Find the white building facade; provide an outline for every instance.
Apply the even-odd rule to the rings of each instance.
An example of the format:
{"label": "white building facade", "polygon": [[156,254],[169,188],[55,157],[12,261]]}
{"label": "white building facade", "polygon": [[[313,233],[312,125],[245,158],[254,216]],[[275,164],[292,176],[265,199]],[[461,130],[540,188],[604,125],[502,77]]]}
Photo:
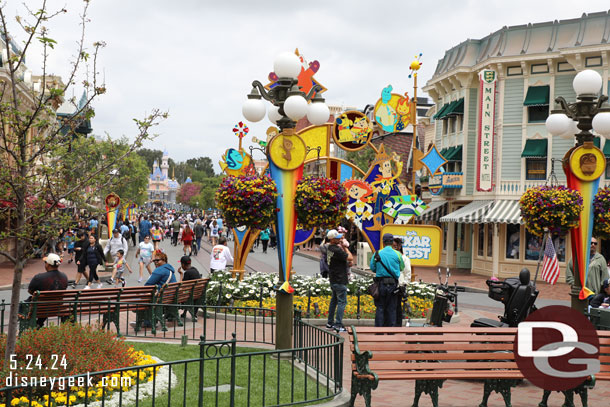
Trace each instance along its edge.
{"label": "white building facade", "polygon": [[[444,167],[446,172],[458,174],[462,182],[437,189],[429,212],[422,217],[429,223],[436,223],[444,229],[443,265],[469,269],[474,273],[504,278],[517,275],[521,268],[528,267],[534,273],[539,256],[540,242],[524,229],[517,201],[528,187],[545,184],[553,168],[559,184],[566,184],[560,160],[574,144],[574,138],[550,137],[545,128],[545,120],[555,106],[554,99],[560,95],[570,102],[576,100],[572,82],[577,73],[585,69],[595,69],[603,78],[603,94],[609,94],[610,16],[608,12],[587,14],[577,19],[505,27],[480,40],[468,40],[447,51],[438,64],[434,75],[424,88],[436,103],[435,113],[431,115],[436,147],[449,161]],[[564,280],[566,263],[571,256],[568,236],[555,239],[561,271],[560,281]],[[610,142],[599,138],[595,143],[610,157]],[[610,184],[610,170],[602,178],[601,187]]]}

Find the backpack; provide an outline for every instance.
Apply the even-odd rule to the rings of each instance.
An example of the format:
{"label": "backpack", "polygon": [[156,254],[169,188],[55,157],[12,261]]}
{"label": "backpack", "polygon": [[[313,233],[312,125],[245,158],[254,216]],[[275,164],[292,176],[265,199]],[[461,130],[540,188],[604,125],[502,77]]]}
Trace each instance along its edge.
{"label": "backpack", "polygon": [[126,230],[123,234],[123,238],[126,238],[124,239],[129,240],[131,237],[131,225],[128,230]]}

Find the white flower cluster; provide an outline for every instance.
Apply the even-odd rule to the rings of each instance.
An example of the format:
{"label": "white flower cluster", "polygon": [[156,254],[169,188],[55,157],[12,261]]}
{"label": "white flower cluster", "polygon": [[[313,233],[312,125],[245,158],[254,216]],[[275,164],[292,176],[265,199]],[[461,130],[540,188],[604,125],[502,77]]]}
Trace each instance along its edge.
{"label": "white flower cluster", "polygon": [[[130,390],[121,394],[117,391],[113,392],[111,398],[104,401],[104,406],[110,407],[130,405],[135,405],[136,397],[140,400],[140,402],[153,395],[153,381],[142,383],[138,386],[132,386]],[[167,392],[170,381],[169,366],[162,366],[156,374],[156,377],[154,385],[155,391],[155,398]],[[87,404],[90,407],[102,407],[102,400]],[[178,382],[177,378],[173,372],[171,375],[171,383],[175,386]],[[163,361],[153,356],[152,358],[158,363],[163,363]],[[84,406],[84,404],[80,404],[76,407]]]}

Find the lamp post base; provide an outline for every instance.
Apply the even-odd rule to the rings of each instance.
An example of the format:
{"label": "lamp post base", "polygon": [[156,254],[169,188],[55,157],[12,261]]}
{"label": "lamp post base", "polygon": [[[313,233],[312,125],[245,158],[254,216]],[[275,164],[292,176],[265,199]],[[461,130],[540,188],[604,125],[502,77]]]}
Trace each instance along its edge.
{"label": "lamp post base", "polygon": [[276,298],[276,349],[280,350],[285,349],[291,349],[293,346],[293,294],[286,294],[282,292],[278,292]]}
{"label": "lamp post base", "polygon": [[570,293],[571,297],[571,308],[583,313],[586,311],[588,303],[586,300],[582,300],[579,298],[579,294],[582,288],[582,287],[574,285],[572,288]]}

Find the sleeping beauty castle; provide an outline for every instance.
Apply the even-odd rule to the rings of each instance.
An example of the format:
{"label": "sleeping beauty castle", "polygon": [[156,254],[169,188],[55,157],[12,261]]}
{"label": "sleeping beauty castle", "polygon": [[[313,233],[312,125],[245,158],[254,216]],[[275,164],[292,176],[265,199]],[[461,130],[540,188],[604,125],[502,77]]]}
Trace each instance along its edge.
{"label": "sleeping beauty castle", "polygon": [[148,186],[148,196],[149,202],[158,205],[172,205],[176,204],[176,195],[181,185],[172,176],[171,180],[168,174],[169,168],[169,155],[166,149],[162,157],[161,166],[156,159],[153,165],[152,173],[149,175]]}

